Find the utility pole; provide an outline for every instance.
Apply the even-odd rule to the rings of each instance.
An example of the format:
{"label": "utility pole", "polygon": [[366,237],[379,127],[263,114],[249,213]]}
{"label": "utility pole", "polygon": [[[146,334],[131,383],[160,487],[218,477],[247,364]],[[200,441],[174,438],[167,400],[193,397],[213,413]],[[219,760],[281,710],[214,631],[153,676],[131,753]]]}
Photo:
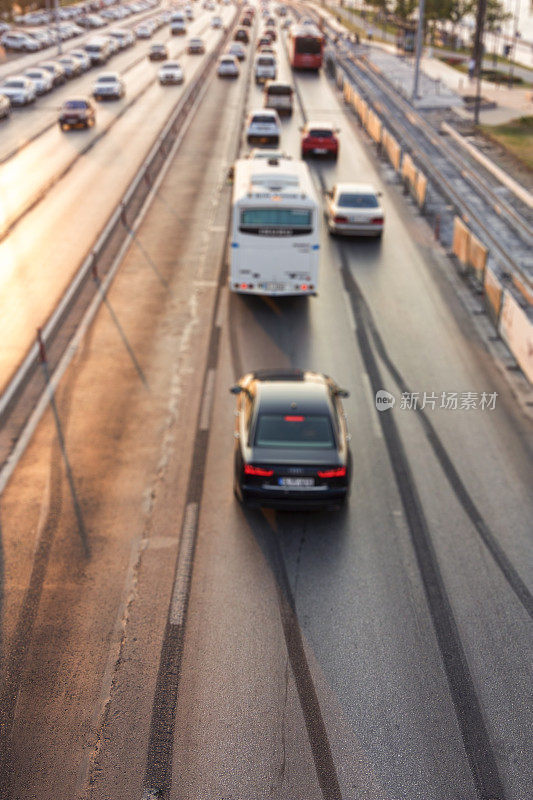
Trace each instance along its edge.
{"label": "utility pole", "polygon": [[474,71],[474,76],[476,80],[476,90],[474,106],[474,124],[479,125],[479,118],[481,95],[481,79],[483,56],[484,47],[483,46],[483,37],[485,21],[487,0],[478,0],[478,4],[476,18],[476,26],[473,52],[472,56],[475,62]]}
{"label": "utility pole", "polygon": [[419,0],[418,19],[416,43],[415,68],[412,95],[412,100],[415,101],[418,96],[419,70],[422,51],[423,41],[425,9],[425,0]]}

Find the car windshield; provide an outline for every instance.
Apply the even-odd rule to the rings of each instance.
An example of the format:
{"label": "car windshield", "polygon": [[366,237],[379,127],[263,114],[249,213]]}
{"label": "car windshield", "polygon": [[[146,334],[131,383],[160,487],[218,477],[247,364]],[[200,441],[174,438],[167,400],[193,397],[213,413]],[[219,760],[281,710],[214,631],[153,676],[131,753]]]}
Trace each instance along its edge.
{"label": "car windshield", "polygon": [[328,416],[314,415],[303,415],[295,413],[290,415],[276,414],[260,415],[257,422],[254,444],[257,447],[275,448],[330,449],[335,447],[331,422]]}
{"label": "car windshield", "polygon": [[113,83],[117,81],[117,77],[115,76],[102,76],[97,79],[99,83]]}
{"label": "car windshield", "polygon": [[167,70],[171,70],[180,69],[180,67],[178,63],[174,62],[167,62],[162,68],[162,69]]}
{"label": "car windshield", "polygon": [[275,124],[275,119],[271,116],[267,115],[263,115],[257,114],[259,115],[254,115],[251,121],[251,124]]}
{"label": "car windshield", "polygon": [[377,208],[379,204],[377,198],[374,194],[354,193],[341,193],[338,198],[338,205],[343,207],[352,208]]}
{"label": "car windshield", "polygon": [[330,138],[333,136],[333,132],[331,129],[313,128],[309,130],[309,135],[316,138]]}
{"label": "car windshield", "polygon": [[35,70],[30,70],[26,72],[27,76],[31,78],[35,78],[39,79],[43,77],[45,73]]}
{"label": "car windshield", "polygon": [[64,108],[69,109],[83,109],[87,107],[86,101],[80,100],[69,100],[64,103]]}
{"label": "car windshield", "polygon": [[14,79],[9,79],[11,80],[6,81],[4,85],[5,87],[18,88],[23,88],[25,87],[25,83],[23,81]]}
{"label": "car windshield", "polygon": [[273,66],[275,62],[272,56],[263,56],[258,58],[257,63],[260,66]]}

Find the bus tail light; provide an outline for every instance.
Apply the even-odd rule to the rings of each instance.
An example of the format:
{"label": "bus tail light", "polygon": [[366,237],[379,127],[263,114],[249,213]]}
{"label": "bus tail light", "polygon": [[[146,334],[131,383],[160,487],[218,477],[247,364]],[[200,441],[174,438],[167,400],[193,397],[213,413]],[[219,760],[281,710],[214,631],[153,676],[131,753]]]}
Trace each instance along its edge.
{"label": "bus tail light", "polygon": [[338,478],[346,476],[346,468],[344,465],[343,467],[335,468],[327,470],[319,471],[317,473],[319,478]]}

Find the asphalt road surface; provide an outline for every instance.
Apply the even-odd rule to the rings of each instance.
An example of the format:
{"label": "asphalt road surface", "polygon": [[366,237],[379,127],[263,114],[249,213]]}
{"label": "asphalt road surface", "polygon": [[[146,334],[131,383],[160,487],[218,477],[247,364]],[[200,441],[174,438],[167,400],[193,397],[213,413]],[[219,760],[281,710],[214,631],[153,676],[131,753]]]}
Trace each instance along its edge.
{"label": "asphalt road surface", "polygon": [[[528,800],[532,795],[532,527],[531,426],[522,415],[457,294],[458,280],[424,224],[405,202],[324,74],[293,76],[279,42],[280,76],[295,80],[299,99],[292,118],[283,122],[282,147],[298,157],[302,117],[334,120],[342,130],[339,161],[309,163],[319,191],[339,180],[373,181],[382,192],[387,221],[382,241],[332,239],[323,231],[319,295],[309,299],[270,300],[233,295],[226,289],[226,231],[231,193],[226,171],[243,146],[241,123],[245,109],[261,106],[261,93],[244,71],[236,82],[213,79],[136,235],[115,282],[0,501],[1,562],[3,793],[12,799],[267,800]],[[351,393],[345,402],[355,468],[350,503],[343,512],[297,513],[243,510],[232,495],[233,399],[227,387],[251,368],[296,366],[328,373]],[[108,175],[116,182],[126,169],[123,143],[141,139],[148,92],[79,164],[95,184]],[[68,211],[78,184],[73,173],[70,192],[57,192],[65,238],[74,250],[77,230]],[[49,198],[21,222],[44,232],[53,201]],[[382,387],[397,397],[393,411],[377,412],[373,394]],[[401,394],[427,393],[424,410],[404,409]],[[82,229],[88,241],[100,224],[93,202]],[[456,410],[439,407],[455,391],[460,399]],[[477,397],[478,408],[460,408],[468,391]],[[481,393],[496,395],[493,408],[480,408]],[[187,565],[193,566],[189,593]]]}

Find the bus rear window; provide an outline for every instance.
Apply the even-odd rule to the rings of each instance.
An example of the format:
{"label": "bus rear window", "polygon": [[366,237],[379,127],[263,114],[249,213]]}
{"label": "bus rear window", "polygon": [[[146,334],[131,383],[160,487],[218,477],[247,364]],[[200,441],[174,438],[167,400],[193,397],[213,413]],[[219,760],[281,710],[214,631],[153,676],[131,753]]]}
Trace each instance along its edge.
{"label": "bus rear window", "polygon": [[252,228],[272,228],[309,229],[312,227],[312,211],[304,209],[284,208],[249,208],[241,210],[241,229]]}
{"label": "bus rear window", "polygon": [[313,37],[298,37],[295,42],[295,52],[299,54],[320,54],[322,50],[322,44],[321,40]]}

